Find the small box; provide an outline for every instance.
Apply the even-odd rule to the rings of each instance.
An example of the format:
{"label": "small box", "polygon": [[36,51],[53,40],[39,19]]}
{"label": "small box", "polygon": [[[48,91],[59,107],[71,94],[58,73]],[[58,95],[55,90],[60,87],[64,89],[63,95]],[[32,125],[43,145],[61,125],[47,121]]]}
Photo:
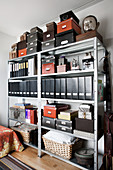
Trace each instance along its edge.
{"label": "small box", "polygon": [[92,120],[93,117],[92,112],[80,112],[79,110],[78,114],[78,118],[87,119]]}
{"label": "small box", "polygon": [[43,42],[51,40],[55,38],[55,34],[54,30],[50,31],[47,31],[43,33]]}
{"label": "small box", "polygon": [[46,23],[47,31],[53,31],[54,30],[56,34],[57,30],[57,26],[55,22],[52,22],[47,24]]}
{"label": "small box", "polygon": [[42,116],[42,125],[47,127],[54,128],[55,130],[56,126],[56,119],[52,118],[50,118]]}
{"label": "small box", "polygon": [[83,119],[79,118],[75,118],[75,129],[78,130],[87,132],[94,133],[94,120]]}
{"label": "small box", "polygon": [[24,49],[18,50],[18,57],[21,57],[27,55],[27,49],[26,48]]}
{"label": "small box", "polygon": [[43,41],[43,34],[42,34],[38,32],[34,33],[30,33],[27,37],[27,42],[29,43],[35,41],[39,40],[37,41]]}
{"label": "small box", "polygon": [[64,13],[60,15],[60,21],[62,21],[66,20],[70,18],[73,18],[79,25],[79,20],[77,16],[74,14],[72,10],[69,11]]}
{"label": "small box", "polygon": [[48,41],[42,42],[42,50],[47,50],[55,47],[56,46],[55,43],[55,39],[53,39]]}
{"label": "small box", "polygon": [[72,29],[70,30],[59,33],[55,35],[56,39],[56,47],[63,45],[65,45],[69,43],[72,43],[76,41],[76,37],[77,33],[76,34],[75,30]]}
{"label": "small box", "polygon": [[26,40],[22,41],[17,43],[17,50],[25,49],[27,46]]}
{"label": "small box", "polygon": [[14,107],[10,107],[9,112],[9,118],[10,118],[21,121],[25,121],[25,109],[16,108]]}
{"label": "small box", "polygon": [[43,34],[43,30],[36,26],[37,27],[34,27],[30,29],[30,33],[34,33],[38,32],[42,34]]}
{"label": "small box", "polygon": [[73,125],[74,121],[63,120],[61,119],[56,119],[56,126],[60,125],[65,127],[65,126],[70,128],[73,129]]}
{"label": "small box", "polygon": [[57,26],[57,34],[63,32],[73,29],[74,29],[77,35],[80,34],[81,34],[81,28],[78,24],[73,18],[70,18],[68,19],[58,23]]}
{"label": "small box", "polygon": [[66,64],[64,65],[58,65],[57,68],[57,73],[64,72],[68,71],[66,69]]}
{"label": "small box", "polygon": [[30,54],[35,53],[41,51],[41,44],[37,45],[39,46],[35,46],[33,47],[27,48],[27,54]]}
{"label": "small box", "polygon": [[50,74],[55,73],[55,64],[53,63],[48,63],[46,64],[42,64],[42,74]]}
{"label": "small box", "polygon": [[69,133],[73,133],[73,131],[72,127],[70,127],[59,125],[56,124],[56,129],[59,130],[64,131]]}

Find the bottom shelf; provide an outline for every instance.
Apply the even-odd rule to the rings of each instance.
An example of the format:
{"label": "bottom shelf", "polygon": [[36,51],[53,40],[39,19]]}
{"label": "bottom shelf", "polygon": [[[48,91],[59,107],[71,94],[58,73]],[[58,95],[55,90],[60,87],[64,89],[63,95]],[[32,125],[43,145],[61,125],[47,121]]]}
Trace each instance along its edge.
{"label": "bottom shelf", "polygon": [[38,147],[30,143],[23,142],[23,144],[31,147],[35,149],[38,149]]}
{"label": "bottom shelf", "polygon": [[[94,170],[94,167],[88,168],[85,166],[79,165],[76,160],[76,158],[73,158],[69,160],[65,159],[64,159],[61,157],[49,152],[49,151],[44,150],[46,149],[42,149],[42,153],[43,152],[51,156],[63,161],[72,165],[83,170],[89,170],[87,169],[92,170]],[[102,159],[103,155],[99,154],[98,157],[98,168],[99,170],[102,165]]]}

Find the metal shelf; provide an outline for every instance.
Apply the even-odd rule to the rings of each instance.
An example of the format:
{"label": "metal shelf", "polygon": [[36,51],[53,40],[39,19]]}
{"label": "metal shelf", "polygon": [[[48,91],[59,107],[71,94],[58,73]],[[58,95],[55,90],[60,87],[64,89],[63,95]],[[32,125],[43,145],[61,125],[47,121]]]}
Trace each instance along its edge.
{"label": "metal shelf", "polygon": [[[63,161],[77,167],[78,168],[82,169],[83,170],[88,170],[88,168],[84,166],[79,165],[76,160],[76,158],[73,158],[69,160],[63,158],[50,152],[45,150],[46,149],[42,149],[42,153],[43,152],[51,156]],[[91,170],[95,169],[93,168],[93,167],[89,169]]]}
{"label": "metal shelf", "polygon": [[47,74],[43,74],[40,76],[44,78],[45,77],[70,77],[81,76],[85,75],[84,76],[88,75],[86,76],[90,75],[88,76],[93,75],[94,75],[94,69],[90,70],[85,70],[71,71],[59,73]]}
{"label": "metal shelf", "polygon": [[35,100],[33,99],[38,100],[38,98],[36,97],[27,97],[15,96],[8,96],[8,98],[17,98],[28,99],[32,99]]}
{"label": "metal shelf", "polygon": [[39,53],[37,52],[35,53],[30,54],[20,57],[19,57],[12,59],[8,60],[8,64],[10,62],[19,62],[19,61],[28,59],[33,57],[34,56],[35,56]]}
{"label": "metal shelf", "polygon": [[35,75],[31,76],[26,76],[16,77],[10,78],[7,80],[16,80],[29,79],[34,79],[38,78],[38,75]]}
{"label": "metal shelf", "polygon": [[22,123],[28,124],[33,126],[37,126],[38,128],[38,125],[25,122],[26,121],[17,120],[19,119],[8,118],[9,120],[18,121]]}
{"label": "metal shelf", "polygon": [[41,98],[42,101],[48,100],[61,102],[65,102],[78,103],[83,103],[90,104],[94,104],[94,101],[92,100],[80,100],[66,99],[57,99],[53,98],[55,99],[51,98]]}
{"label": "metal shelf", "polygon": [[[87,140],[93,140],[94,142],[94,134],[88,133],[90,134],[82,132],[82,135],[79,134],[79,132],[74,134],[62,131],[55,129],[43,126],[40,127],[47,130],[49,130],[54,131],[65,134],[79,138]],[[87,135],[86,136],[86,134],[87,134]]]}
{"label": "metal shelf", "polygon": [[31,147],[35,149],[38,149],[38,147],[34,145],[29,143],[23,142],[23,144],[24,144]]}

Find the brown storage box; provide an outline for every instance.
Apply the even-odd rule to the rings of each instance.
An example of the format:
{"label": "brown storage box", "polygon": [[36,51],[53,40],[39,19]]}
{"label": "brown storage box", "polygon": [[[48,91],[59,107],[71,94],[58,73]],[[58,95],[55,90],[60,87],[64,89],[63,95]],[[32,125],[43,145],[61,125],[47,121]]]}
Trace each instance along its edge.
{"label": "brown storage box", "polygon": [[43,33],[43,41],[53,40],[51,39],[55,38],[55,34],[54,30],[52,31],[48,31]]}
{"label": "brown storage box", "polygon": [[55,22],[52,22],[47,24],[46,23],[47,31],[53,31],[54,30],[56,34],[57,30],[57,26]]}
{"label": "brown storage box", "polygon": [[17,49],[17,43],[16,43],[11,46],[11,47],[13,51],[16,51]]}
{"label": "brown storage box", "polygon": [[102,37],[98,32],[94,30],[95,31],[90,31],[76,36],[76,41],[79,41],[91,38],[96,37],[102,42],[103,42],[103,38]]}
{"label": "brown storage box", "polygon": [[55,73],[55,64],[53,63],[48,63],[46,64],[42,64],[42,74],[48,74]]}
{"label": "brown storage box", "polygon": [[36,26],[37,27],[34,27],[30,29],[30,33],[37,33],[35,32],[43,33],[42,29],[40,29],[40,28]]}
{"label": "brown storage box", "polygon": [[18,50],[25,49],[27,47],[26,40],[22,41],[17,43],[17,48]]}
{"label": "brown storage box", "polygon": [[24,32],[26,33],[22,33],[24,34],[20,36],[20,41],[24,41],[24,39],[27,43],[27,35],[31,33],[27,32]]}
{"label": "brown storage box", "polygon": [[75,129],[78,130],[87,132],[94,133],[94,120],[83,119],[79,118],[75,118]]}
{"label": "brown storage box", "polygon": [[58,23],[57,26],[57,35],[59,33],[73,29],[75,30],[77,34],[81,34],[81,28],[73,18],[69,18],[71,19],[68,19],[64,21]]}
{"label": "brown storage box", "polygon": [[9,59],[17,58],[17,51],[12,51],[10,52],[9,53]]}
{"label": "brown storage box", "polygon": [[26,48],[24,49],[18,50],[18,57],[24,56],[27,55],[27,49]]}

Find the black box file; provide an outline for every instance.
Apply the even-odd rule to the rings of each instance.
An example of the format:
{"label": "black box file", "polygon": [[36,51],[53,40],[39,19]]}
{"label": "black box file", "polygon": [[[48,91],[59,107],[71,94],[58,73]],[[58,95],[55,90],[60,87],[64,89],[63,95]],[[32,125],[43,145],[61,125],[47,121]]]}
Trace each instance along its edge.
{"label": "black box file", "polygon": [[55,82],[56,89],[55,87],[56,90],[55,93],[56,98],[59,99],[60,99],[60,93],[61,83],[59,78],[55,80],[56,84]]}
{"label": "black box file", "polygon": [[30,97],[37,97],[37,93],[38,95],[37,90],[37,80],[31,80],[30,83]]}
{"label": "black box file", "polygon": [[85,99],[88,100],[92,100],[93,98],[93,76],[88,76],[86,77],[85,78]]}
{"label": "black box file", "polygon": [[61,94],[60,92],[61,99],[65,99],[66,97],[66,78],[61,78]]}
{"label": "black box file", "polygon": [[72,99],[72,78],[67,78],[67,99]]}
{"label": "black box file", "polygon": [[42,79],[41,92],[41,97],[44,98],[46,97],[46,79]]}
{"label": "black box file", "polygon": [[46,79],[46,98],[50,98],[50,79]]}
{"label": "black box file", "polygon": [[79,90],[78,85],[78,77],[74,77],[73,79],[72,77],[72,99],[78,99],[78,94]]}
{"label": "black box file", "polygon": [[54,98],[55,96],[55,86],[54,79],[52,77],[50,80],[50,98]]}
{"label": "black box file", "polygon": [[85,88],[84,77],[80,77],[78,78],[79,80],[79,98],[80,100],[84,100],[85,98]]}

